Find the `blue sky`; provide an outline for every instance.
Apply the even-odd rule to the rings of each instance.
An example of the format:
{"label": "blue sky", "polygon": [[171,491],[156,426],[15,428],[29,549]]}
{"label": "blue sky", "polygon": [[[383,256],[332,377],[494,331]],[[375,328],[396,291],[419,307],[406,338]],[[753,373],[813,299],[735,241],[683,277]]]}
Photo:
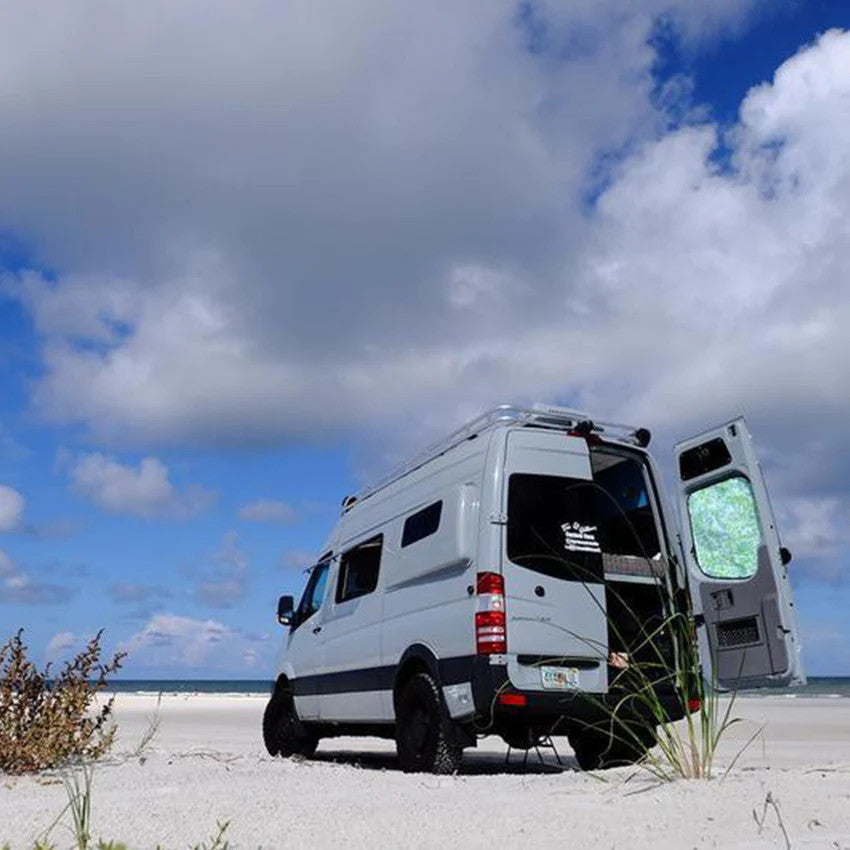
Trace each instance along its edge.
{"label": "blue sky", "polygon": [[797,556],[792,566],[810,674],[850,676],[850,629],[844,617],[850,552],[848,286],[850,254],[850,8],[839,2],[634,2],[626,12],[616,3],[432,4],[409,15],[375,2],[270,8],[259,0],[207,15],[199,0],[124,5],[122,15],[106,16],[93,0],[71,7],[57,1],[47,17],[21,7],[0,13],[0,633],[22,627],[37,659],[58,658],[103,626],[110,646],[130,647],[126,677],[268,677],[279,636],[273,616],[277,594],[300,591],[303,568],[333,524],[342,496],[466,418],[503,400],[563,402],[652,428],[662,460],[676,439],[744,411],[758,441],[784,540]]}

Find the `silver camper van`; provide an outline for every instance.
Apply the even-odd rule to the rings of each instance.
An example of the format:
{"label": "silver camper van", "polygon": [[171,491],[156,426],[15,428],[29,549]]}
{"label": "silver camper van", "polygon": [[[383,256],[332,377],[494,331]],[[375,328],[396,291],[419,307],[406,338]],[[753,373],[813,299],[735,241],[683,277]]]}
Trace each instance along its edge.
{"label": "silver camper van", "polygon": [[[339,520],[320,552],[297,606],[292,596],[280,597],[277,618],[286,629],[262,729],[270,754],[310,756],[322,737],[358,734],[394,738],[403,770],[454,773],[464,750],[486,734],[498,734],[512,747],[530,748],[552,733],[567,734],[581,766],[588,769],[636,761],[654,744],[659,705],[670,721],[698,708],[687,677],[701,668],[687,659],[701,656],[704,677],[724,690],[805,683],[794,604],[786,570],[791,554],[782,548],[760,468],[743,418],[684,441],[675,447],[677,520],[665,500],[646,429],[596,422],[586,414],[539,404],[532,408],[503,406],[482,415],[382,481],[345,500]],[[653,693],[652,711],[645,698],[647,684]],[[613,714],[628,734],[617,734]]]}

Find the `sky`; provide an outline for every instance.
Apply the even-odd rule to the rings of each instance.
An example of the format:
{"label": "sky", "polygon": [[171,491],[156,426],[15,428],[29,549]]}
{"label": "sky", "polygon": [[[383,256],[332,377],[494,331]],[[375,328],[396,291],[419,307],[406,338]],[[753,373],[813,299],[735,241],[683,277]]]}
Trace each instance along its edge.
{"label": "sky", "polygon": [[472,416],[499,403],[557,402],[652,429],[654,453],[668,470],[674,442],[743,412],[756,439],[784,544],[789,547],[808,672],[814,675],[850,675],[850,341],[850,6],[837,0],[596,0],[400,4],[381,0],[209,3],[198,0],[42,0],[0,5],[0,636],[21,627],[36,661],[60,660],[102,627],[107,647],[129,650],[125,678],[270,678],[281,632],[274,619],[277,595],[298,592],[345,495]]}

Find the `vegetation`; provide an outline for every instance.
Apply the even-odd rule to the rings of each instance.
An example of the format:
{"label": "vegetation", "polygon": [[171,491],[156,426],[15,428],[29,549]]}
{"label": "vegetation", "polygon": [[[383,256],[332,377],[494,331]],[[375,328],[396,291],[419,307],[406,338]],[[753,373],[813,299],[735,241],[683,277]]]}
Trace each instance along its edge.
{"label": "vegetation", "polygon": [[101,632],[97,633],[73,659],[65,663],[58,675],[51,675],[51,664],[40,670],[27,657],[27,649],[22,630],[0,647],[0,771],[12,774],[23,774],[61,767],[73,760],[96,760],[105,754],[113,744],[116,728],[110,721],[113,703],[111,698],[97,707],[94,699],[105,687],[109,676],[120,668],[125,653],[116,653],[109,662],[101,662]]}
{"label": "vegetation", "polygon": [[[653,629],[644,631],[635,653],[649,659],[625,666],[612,683],[613,689],[623,694],[619,701],[606,707],[604,724],[616,745],[637,752],[647,749],[642,726],[634,723],[634,717],[642,717],[656,729],[656,748],[648,749],[639,764],[659,780],[688,779],[711,779],[716,773],[716,758],[719,745],[726,732],[740,720],[733,716],[735,694],[724,701],[714,684],[706,680],[700,661],[693,620],[689,613],[674,613]],[[670,720],[660,693],[672,686],[677,690],[685,711],[684,719],[676,722]],[[729,771],[743,751],[762,730],[758,730],[744,744],[724,770],[723,776]]]}

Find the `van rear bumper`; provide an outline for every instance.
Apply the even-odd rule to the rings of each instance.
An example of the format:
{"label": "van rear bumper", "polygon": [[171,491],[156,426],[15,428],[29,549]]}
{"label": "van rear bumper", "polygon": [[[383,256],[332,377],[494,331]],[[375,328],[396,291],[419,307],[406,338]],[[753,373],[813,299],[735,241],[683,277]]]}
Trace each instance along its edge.
{"label": "van rear bumper", "polygon": [[[581,724],[595,721],[623,704],[623,691],[600,694],[519,690],[510,683],[506,664],[491,664],[488,656],[477,656],[473,662],[472,691],[477,719],[485,724],[496,725],[502,720],[527,720],[540,723],[553,723],[561,719],[566,728],[574,720]],[[685,715],[685,707],[680,694],[673,687],[656,690],[657,697],[669,720],[676,721]],[[647,721],[652,719],[647,708],[629,700],[629,712],[633,715],[644,715]]]}

